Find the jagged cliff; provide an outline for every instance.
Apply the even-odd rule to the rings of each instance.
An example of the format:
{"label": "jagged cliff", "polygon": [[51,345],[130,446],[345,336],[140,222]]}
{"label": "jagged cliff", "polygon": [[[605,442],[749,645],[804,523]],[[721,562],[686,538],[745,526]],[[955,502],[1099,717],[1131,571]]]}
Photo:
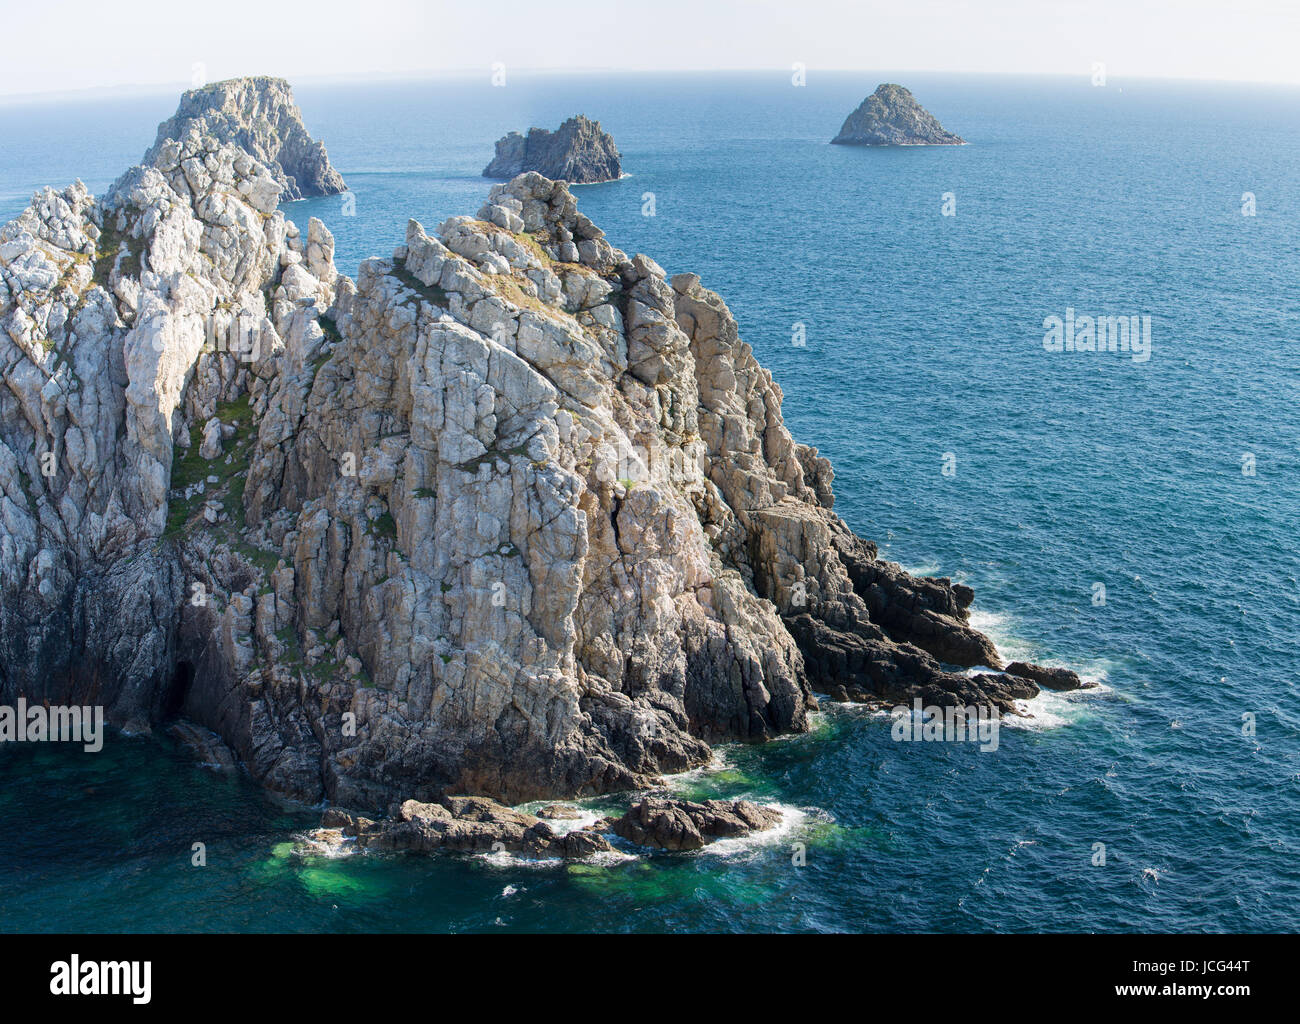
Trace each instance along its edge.
{"label": "jagged cliff", "polygon": [[531,172],[494,188],[477,217],[452,217],[433,234],[413,220],[393,257],[366,260],[355,283],[335,270],[331,235],[313,218],[304,237],[277,208],[281,184],[253,155],[192,125],[95,200],[81,184],[41,192],[0,237],[0,699],[104,704],[110,721],[139,732],[180,716],[216,731],[264,785],[294,797],[367,808],[461,792],[515,801],[631,788],[707,761],[713,741],[760,740],[805,728],[815,689],[839,698],[998,705],[1038,693],[1027,675],[958,673],[944,666],[1001,665],[993,644],[967,624],[970,589],[906,575],[834,514],[830,465],[783,426],[780,389],[742,341],[726,304],[690,273],[669,279],[654,261],[615,250],[563,185]]}
{"label": "jagged cliff", "polygon": [[483,171],[485,177],[508,179],[530,171],[537,172],[548,178],[575,183],[592,183],[615,180],[621,176],[621,157],[612,137],[599,124],[579,114],[568,119],[555,132],[533,126],[525,136],[513,130],[495,143],[495,157]]}
{"label": "jagged cliff", "polygon": [[182,139],[193,129],[220,142],[231,143],[253,156],[264,166],[280,186],[280,198],[283,203],[308,197],[341,194],[347,189],[343,179],[331,165],[324,144],[312,139],[305,126],[288,82],[278,78],[263,76],[225,80],[184,92],[175,115],[159,126],[156,142],[144,157],[143,164],[153,164],[166,141]]}
{"label": "jagged cliff", "polygon": [[964,140],[943,128],[936,118],[921,106],[907,89],[899,85],[886,83],[881,85],[854,111],[847,117],[838,135],[831,141],[835,144],[888,146],[895,145],[963,145]]}

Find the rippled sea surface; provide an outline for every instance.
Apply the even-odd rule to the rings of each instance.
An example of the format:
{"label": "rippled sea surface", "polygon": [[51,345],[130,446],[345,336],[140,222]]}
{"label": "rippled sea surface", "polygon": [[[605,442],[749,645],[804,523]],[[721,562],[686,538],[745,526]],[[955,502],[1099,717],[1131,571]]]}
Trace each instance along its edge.
{"label": "rippled sea surface", "polygon": [[[826,703],[811,733],[762,746],[721,748],[716,766],[672,783],[684,795],[749,797],[788,808],[788,827],[759,841],[591,866],[531,865],[485,859],[300,858],[288,844],[317,814],[271,803],[246,779],[204,773],[163,742],[114,736],[95,757],[64,748],[0,750],[0,930],[564,930],[1291,931],[1300,926],[1300,346],[1300,89],[1215,84],[909,75],[900,78],[968,147],[863,150],[827,145],[847,113],[889,75],[810,74],[806,89],[779,75],[517,77],[504,89],[479,80],[297,88],[304,116],[357,197],[352,218],[337,197],[289,205],[291,219],[320,216],[337,235],[341,270],[400,245],[408,216],[427,225],[479,208],[490,184],[478,176],[500,134],[586,112],[615,134],[629,177],[578,189],[580,205],[624,251],[649,253],[671,273],[693,269],[728,301],[748,342],[784,389],[787,425],[834,461],[839,513],[892,560],[974,586],[976,618],[1006,654],[1072,666],[1103,685],[1085,695],[1043,697],[991,753],[969,744],[894,743],[887,718]],[[175,96],[0,108],[0,217],[16,215],[35,187],[81,178],[97,192],[144,152]],[[1152,357],[1044,351],[1044,318],[1077,314],[1152,317]],[[206,843],[207,867],[191,867],[193,843]],[[1245,192],[1255,195],[1256,217],[1242,216]]]}

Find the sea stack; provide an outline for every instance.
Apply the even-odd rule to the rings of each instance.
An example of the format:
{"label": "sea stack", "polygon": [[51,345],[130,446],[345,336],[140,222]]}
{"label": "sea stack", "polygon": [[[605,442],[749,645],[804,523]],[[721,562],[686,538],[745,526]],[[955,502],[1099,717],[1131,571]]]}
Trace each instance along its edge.
{"label": "sea stack", "polygon": [[919,104],[908,89],[896,84],[885,83],[879,86],[845,121],[838,135],[832,140],[833,144],[880,146],[961,145],[966,141],[944,129],[935,117]]}
{"label": "sea stack", "polygon": [[[97,198],[81,183],[40,192],[0,236],[0,705],[96,703],[106,723],[138,734],[184,720],[205,764],[241,764],[269,791],[373,815],[401,801],[440,802],[391,842],[454,849],[472,840],[554,846],[537,823],[463,803],[467,795],[515,803],[657,788],[660,777],[707,765],[714,745],[807,731],[817,692],[835,700],[1018,711],[1015,703],[1077,681],[1037,665],[1004,666],[992,641],[970,624],[971,588],[911,574],[883,559],[835,513],[831,464],[786,429],[780,387],[759,363],[722,298],[689,272],[669,277],[654,260],[615,249],[565,184],[531,172],[494,186],[475,216],[453,216],[431,231],[412,219],[388,256],[365,260],[355,281],[336,270],[331,233],[314,217],[302,231],[279,210],[280,183],[252,153],[189,125]],[[678,850],[773,824],[751,808],[654,804],[614,832]],[[465,834],[468,818],[495,829]]]}
{"label": "sea stack", "polygon": [[495,157],[483,172],[483,177],[509,179],[521,173],[535,171],[550,179],[582,184],[616,180],[621,176],[621,157],[611,135],[603,130],[600,124],[580,114],[566,120],[555,132],[535,127],[531,128],[526,137],[514,130],[496,142]]}
{"label": "sea stack", "polygon": [[310,137],[287,80],[262,75],[225,80],[187,91],[182,96],[175,116],[160,124],[155,142],[142,162],[153,166],[166,140],[183,140],[192,129],[220,144],[230,143],[247,152],[267,168],[281,188],[280,202],[345,193],[347,185],[330,163],[324,144]]}

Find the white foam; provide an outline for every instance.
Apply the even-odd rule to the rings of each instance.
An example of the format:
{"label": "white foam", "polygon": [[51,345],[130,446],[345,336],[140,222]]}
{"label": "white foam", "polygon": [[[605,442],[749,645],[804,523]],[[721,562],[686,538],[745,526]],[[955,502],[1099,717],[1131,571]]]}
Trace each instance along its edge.
{"label": "white foam", "polygon": [[557,819],[546,818],[542,819],[556,836],[564,836],[600,822],[606,816],[600,812],[578,807],[573,809],[578,812],[580,816],[575,818]]}
{"label": "white foam", "polygon": [[1041,731],[1058,728],[1071,723],[1079,717],[1079,705],[1064,694],[1054,691],[1042,689],[1037,697],[1012,702],[1022,716],[1003,715],[1000,720],[1000,727],[1032,731]]}
{"label": "white foam", "polygon": [[557,857],[535,858],[513,853],[509,851],[496,851],[477,854],[476,858],[495,868],[504,869],[537,869],[541,870],[559,868],[569,865],[588,865],[600,867],[608,867],[638,859],[636,855],[615,850],[597,852],[591,856],[572,861]]}
{"label": "white foam", "polygon": [[663,776],[665,787],[675,791],[687,788],[706,776],[716,774],[734,767],[727,756],[727,751],[722,747],[713,747],[711,758],[706,764],[680,773]]}
{"label": "white foam", "polygon": [[621,181],[629,179],[634,176],[630,173],[624,172],[617,178],[606,181],[594,182],[569,182],[568,185],[570,189],[602,184],[607,184],[611,181]]}
{"label": "white foam", "polygon": [[504,850],[475,854],[476,858],[485,862],[495,868],[553,868],[565,864],[564,860],[558,857],[544,858],[536,858],[526,857]]}
{"label": "white foam", "polygon": [[601,867],[610,867],[641,859],[638,855],[618,850],[600,851],[589,857],[573,863],[593,865]]}
{"label": "white foam", "polygon": [[928,563],[917,566],[905,565],[898,563],[905,572],[914,577],[921,578],[929,578],[941,576],[940,566],[936,563],[932,564]]}
{"label": "white foam", "polygon": [[599,822],[610,812],[581,806],[577,804],[561,801],[551,800],[547,801],[536,801],[521,805],[514,809],[536,816],[541,809],[552,806],[567,808],[576,813],[576,817],[555,819],[544,817],[540,818],[556,836],[563,836]]}
{"label": "white foam", "polygon": [[354,837],[344,836],[339,840],[317,838],[314,833],[326,830],[314,830],[310,832],[300,833],[294,836],[293,855],[301,857],[319,857],[327,859],[338,859],[359,854],[363,850],[357,845]]}
{"label": "white foam", "polygon": [[972,608],[969,614],[969,625],[988,636],[993,642],[996,649],[1007,661],[1020,660],[1034,662],[1034,650],[1028,643],[1016,634],[1013,617],[1005,613],[985,611]]}

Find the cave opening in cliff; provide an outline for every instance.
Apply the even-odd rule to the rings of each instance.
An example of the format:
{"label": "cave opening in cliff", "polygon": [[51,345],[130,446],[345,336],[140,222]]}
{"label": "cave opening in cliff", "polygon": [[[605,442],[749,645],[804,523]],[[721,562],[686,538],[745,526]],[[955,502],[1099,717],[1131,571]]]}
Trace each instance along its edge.
{"label": "cave opening in cliff", "polygon": [[194,664],[187,660],[180,660],[175,665],[170,682],[164,695],[161,711],[164,720],[171,720],[179,717],[195,678]]}

